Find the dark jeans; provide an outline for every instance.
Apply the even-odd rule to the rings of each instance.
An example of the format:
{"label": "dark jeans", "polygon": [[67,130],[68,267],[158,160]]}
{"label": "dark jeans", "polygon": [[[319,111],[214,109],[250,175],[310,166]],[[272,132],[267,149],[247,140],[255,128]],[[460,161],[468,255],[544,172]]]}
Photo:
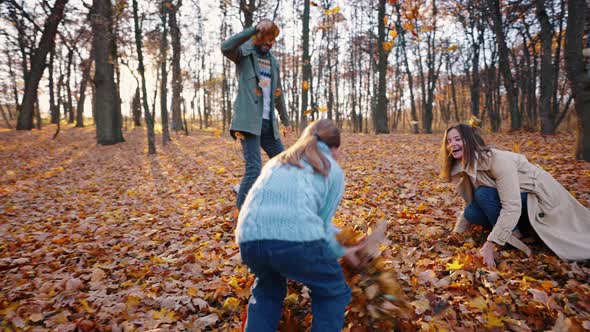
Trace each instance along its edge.
{"label": "dark jeans", "polygon": [[[475,190],[473,200],[464,210],[464,216],[470,223],[479,225],[490,229],[494,227],[500,214],[502,208],[500,199],[497,189],[490,187],[480,186]],[[522,192],[521,196],[522,212],[518,224],[515,228],[515,230],[523,227],[528,229],[529,221],[528,223],[527,202],[527,193]]]}
{"label": "dark jeans", "polygon": [[261,172],[262,165],[260,148],[262,148],[267,154],[270,159],[284,151],[284,147],[280,139],[275,139],[271,121],[265,119],[262,123],[261,135],[244,134],[244,139],[241,140],[243,155],[245,162],[245,172],[241,181],[236,204],[239,209],[241,209],[248,192]]}
{"label": "dark jeans", "polygon": [[311,291],[313,321],[311,332],[335,332],[343,329],[345,309],[351,298],[351,291],[346,283],[340,265],[325,240],[304,242],[269,240],[247,242],[240,244],[240,252],[244,262],[254,274],[256,278],[251,290],[251,295],[248,306],[248,314],[245,328],[245,332],[276,332],[280,321],[283,303],[287,290],[287,278],[305,284]]}

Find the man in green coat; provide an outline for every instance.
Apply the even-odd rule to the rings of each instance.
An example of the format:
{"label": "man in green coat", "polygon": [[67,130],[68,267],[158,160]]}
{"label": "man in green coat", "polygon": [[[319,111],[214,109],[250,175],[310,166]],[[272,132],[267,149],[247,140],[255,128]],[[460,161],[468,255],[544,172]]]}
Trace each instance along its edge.
{"label": "man in green coat", "polygon": [[270,159],[283,151],[284,147],[280,139],[279,127],[274,108],[279,111],[280,119],[288,132],[290,128],[280,77],[280,67],[277,61],[270,51],[280,31],[278,27],[270,20],[264,19],[254,27],[250,27],[237,34],[232,36],[222,43],[221,50],[224,55],[236,64],[236,75],[238,79],[238,93],[234,103],[232,120],[230,130],[232,137],[239,139],[241,143],[245,162],[245,172],[239,187],[236,206],[240,209],[249,190],[261,172],[262,165],[260,148],[264,149]]}

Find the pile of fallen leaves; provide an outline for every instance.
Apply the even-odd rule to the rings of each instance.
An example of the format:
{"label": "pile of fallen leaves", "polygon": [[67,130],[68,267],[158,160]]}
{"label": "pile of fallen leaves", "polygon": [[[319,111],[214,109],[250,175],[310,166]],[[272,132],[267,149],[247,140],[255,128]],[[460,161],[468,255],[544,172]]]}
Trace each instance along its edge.
{"label": "pile of fallen leaves", "polygon": [[[253,279],[239,259],[239,251],[234,241],[232,208],[235,198],[231,190],[244,172],[239,145],[225,135],[218,137],[212,131],[196,132],[188,136],[175,136],[166,148],[158,144],[158,155],[148,156],[143,129],[125,131],[126,143],[109,146],[96,146],[94,128],[64,128],[56,140],[50,139],[55,128],[49,126],[38,132],[0,131],[0,328],[12,330],[61,331],[229,330],[239,330]],[[345,196],[335,216],[335,224],[367,233],[369,227],[380,221],[387,221],[386,241],[381,247],[380,266],[397,274],[391,279],[398,283],[409,304],[411,318],[395,315],[398,330],[453,331],[497,330],[530,331],[544,330],[577,331],[590,329],[590,270],[587,263],[561,261],[541,243],[532,244],[533,255],[530,259],[510,247],[500,251],[497,269],[486,268],[476,254],[486,236],[483,230],[461,238],[449,236],[455,219],[463,204],[450,185],[438,181],[436,156],[441,135],[344,135],[340,157],[347,181]],[[583,205],[590,207],[590,164],[571,158],[574,136],[566,133],[551,138],[529,133],[486,135],[486,140],[507,150],[518,150],[555,176]],[[291,331],[309,329],[311,321],[308,291],[299,285],[293,285],[285,302]],[[348,329],[364,324],[384,324],[384,317],[376,317],[368,310],[355,311],[357,295],[346,314]],[[386,298],[381,283],[376,294],[366,292],[372,284],[358,286],[367,299],[379,301]]]}

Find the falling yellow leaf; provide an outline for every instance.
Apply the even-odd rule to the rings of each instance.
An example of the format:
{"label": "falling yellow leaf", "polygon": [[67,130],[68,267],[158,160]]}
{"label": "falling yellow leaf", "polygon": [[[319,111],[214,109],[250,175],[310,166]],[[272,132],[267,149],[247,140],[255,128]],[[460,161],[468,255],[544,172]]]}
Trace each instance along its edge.
{"label": "falling yellow leaf", "polygon": [[457,45],[452,45],[448,47],[447,50],[451,51],[455,51],[459,49],[459,46]]}
{"label": "falling yellow leaf", "polygon": [[220,137],[222,133],[222,130],[220,129],[215,129],[214,134],[215,137]]}
{"label": "falling yellow leaf", "polygon": [[464,264],[459,262],[458,260],[454,260],[453,263],[447,263],[446,265],[446,269],[449,270],[459,270],[463,268]]}
{"label": "falling yellow leaf", "polygon": [[313,110],[312,109],[308,109],[303,112],[304,115],[308,115],[312,114]]}
{"label": "falling yellow leaf", "polygon": [[383,21],[384,25],[385,25],[387,26],[389,22],[389,18],[388,16],[384,16]]}
{"label": "falling yellow leaf", "polygon": [[304,80],[302,84],[303,91],[304,90],[308,90],[309,88],[309,84],[307,80]]}
{"label": "falling yellow leaf", "polygon": [[390,42],[383,42],[383,49],[387,52],[391,51],[392,47],[393,49],[393,43],[394,45],[393,41],[388,41]]}
{"label": "falling yellow leaf", "polygon": [[398,34],[397,30],[391,30],[389,33],[389,34],[394,40],[398,35]]}
{"label": "falling yellow leaf", "polygon": [[318,111],[324,113],[326,113],[328,110],[328,108],[324,106],[320,107],[318,107]]}
{"label": "falling yellow leaf", "polygon": [[415,28],[414,24],[409,22],[403,25],[403,28],[407,31],[413,31]]}

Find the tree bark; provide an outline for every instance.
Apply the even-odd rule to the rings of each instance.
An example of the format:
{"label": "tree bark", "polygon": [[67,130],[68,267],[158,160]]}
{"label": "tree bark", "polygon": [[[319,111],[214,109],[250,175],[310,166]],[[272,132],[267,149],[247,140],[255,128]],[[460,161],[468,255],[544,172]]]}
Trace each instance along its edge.
{"label": "tree bark", "polygon": [[510,67],[509,56],[509,50],[507,46],[505,34],[503,29],[502,16],[500,9],[499,0],[487,0],[488,2],[490,16],[492,20],[492,25],[495,35],[499,53],[499,68],[503,78],[506,91],[511,123],[510,121],[511,130],[519,130],[522,126],[521,114],[518,109],[518,104],[517,91]]}
{"label": "tree bark", "polygon": [[145,70],[143,58],[142,32],[139,24],[138,11],[138,5],[137,0],[133,0],[133,15],[134,23],[135,43],[138,59],[138,69],[141,79],[142,101],[147,130],[148,154],[155,154],[156,152],[154,128],[154,122],[148,106],[148,99],[145,75]]}
{"label": "tree bark", "polygon": [[96,89],[96,93],[94,102],[96,107],[96,123],[97,143],[103,145],[115,144],[124,141],[122,133],[122,125],[120,118],[117,114],[117,106],[118,100],[116,90],[114,67],[114,61],[112,52],[115,42],[112,32],[112,6],[110,0],[93,0],[91,19],[93,30],[93,44],[95,64],[95,71],[94,82]]}
{"label": "tree bark", "polygon": [[161,73],[160,90],[160,104],[162,127],[162,138],[164,146],[171,141],[169,130],[169,124],[167,102],[167,85],[168,75],[167,66],[168,34],[167,16],[168,10],[166,3],[170,0],[161,0],[160,7],[160,12],[162,28],[160,43],[160,69]]}
{"label": "tree bark", "polygon": [[309,89],[311,86],[311,78],[312,78],[309,40],[310,10],[310,0],[304,0],[303,22],[302,35],[302,53],[303,51],[302,60],[302,97],[300,117],[300,127],[304,129],[307,125],[307,116],[306,112],[309,107]]}
{"label": "tree bark", "polygon": [[384,46],[386,35],[385,22],[384,24],[385,14],[385,7],[388,1],[384,0],[379,0],[378,5],[378,40],[377,44],[378,54],[378,79],[377,90],[375,92],[377,99],[373,114],[373,121],[375,133],[379,134],[384,133],[389,133],[389,130],[387,116],[387,108],[388,102],[386,90],[388,59],[389,51],[385,50]]}
{"label": "tree bark", "polygon": [[90,56],[88,59],[83,62],[83,70],[82,77],[80,85],[79,94],[76,111],[76,127],[84,127],[84,118],[83,120],[84,107],[86,96],[86,89],[90,76],[90,70],[92,66],[92,55],[95,50],[91,49]]}
{"label": "tree bark", "polygon": [[63,17],[64,9],[68,0],[56,0],[49,16],[46,21],[39,45],[31,57],[31,68],[29,78],[25,84],[25,89],[20,114],[19,112],[17,123],[17,130],[31,130],[33,127],[33,116],[35,104],[37,100],[38,85],[46,66],[46,56],[53,46],[57,32],[57,28]]}
{"label": "tree bark", "polygon": [[542,49],[541,62],[540,85],[539,109],[541,125],[541,130],[542,134],[554,134],[553,128],[555,121],[555,116],[552,111],[551,100],[554,88],[553,86],[554,78],[553,60],[552,53],[553,31],[545,6],[545,0],[535,0],[536,10],[537,17],[541,25],[541,34],[540,36]]}
{"label": "tree bark", "polygon": [[176,131],[184,130],[181,107],[182,79],[180,64],[181,56],[181,46],[180,41],[181,35],[177,20],[178,10],[182,4],[182,0],[178,0],[169,12],[169,23],[172,48],[172,99],[171,103],[172,109],[172,129]]}
{"label": "tree bark", "polygon": [[49,75],[48,76],[49,98],[50,118],[51,118],[50,123],[54,124],[59,121],[59,112],[56,107],[55,102],[55,95],[54,86],[55,88],[54,79],[54,75],[53,64],[55,57],[55,47],[52,47],[52,49],[50,52],[50,58],[48,66]]}
{"label": "tree bark", "polygon": [[584,64],[584,58],[582,54],[584,29],[588,7],[585,0],[568,0],[567,4],[568,10],[567,26],[565,38],[565,46],[564,51],[567,74],[571,87],[575,103],[575,108],[577,119],[577,126],[576,130],[577,138],[575,152],[575,159],[581,160],[590,161],[590,80],[587,69]]}

